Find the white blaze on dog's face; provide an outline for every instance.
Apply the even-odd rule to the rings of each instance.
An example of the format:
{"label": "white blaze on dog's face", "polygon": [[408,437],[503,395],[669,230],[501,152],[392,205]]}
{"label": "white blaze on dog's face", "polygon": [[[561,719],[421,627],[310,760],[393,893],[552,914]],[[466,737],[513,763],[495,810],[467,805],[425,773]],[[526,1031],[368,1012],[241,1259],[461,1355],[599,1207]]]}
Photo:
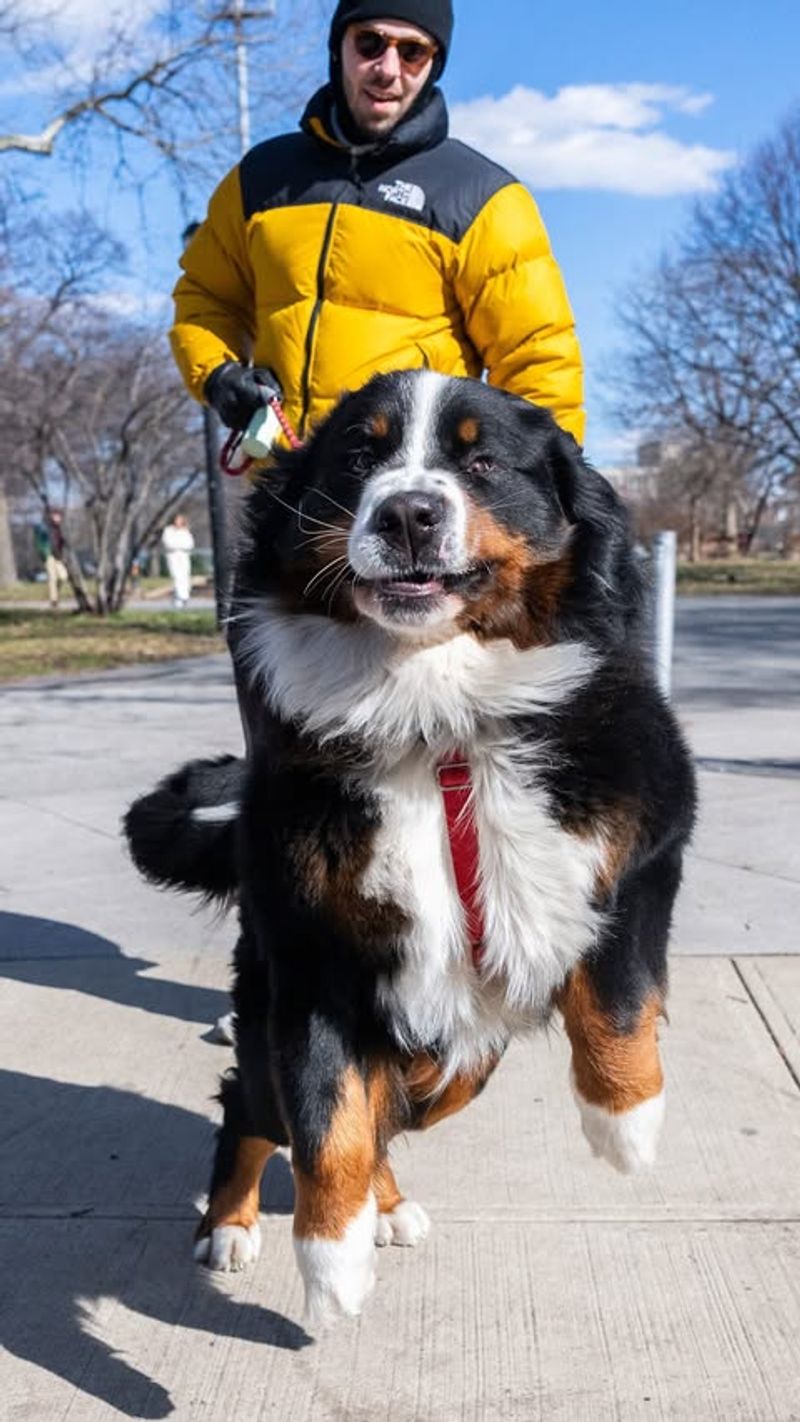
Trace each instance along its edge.
{"label": "white blaze on dog's face", "polygon": [[[350,562],[357,579],[352,597],[360,612],[401,635],[426,636],[452,626],[463,606],[459,585],[471,569],[468,533],[469,511],[465,494],[452,472],[439,464],[440,449],[436,436],[437,405],[447,390],[447,380],[439,375],[426,371],[409,385],[409,406],[402,442],[385,467],[379,466],[365,483],[348,543]],[[376,429],[383,428],[379,414]]]}

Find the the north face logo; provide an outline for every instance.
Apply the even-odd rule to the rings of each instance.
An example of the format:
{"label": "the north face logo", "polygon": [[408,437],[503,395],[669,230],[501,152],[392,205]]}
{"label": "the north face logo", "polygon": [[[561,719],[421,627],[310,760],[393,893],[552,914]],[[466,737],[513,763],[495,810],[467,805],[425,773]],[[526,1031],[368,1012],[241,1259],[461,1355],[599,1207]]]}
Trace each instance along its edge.
{"label": "the north face logo", "polygon": [[386,202],[416,211],[423,211],[425,204],[425,192],[416,184],[396,179],[396,182],[380,184],[378,190]]}

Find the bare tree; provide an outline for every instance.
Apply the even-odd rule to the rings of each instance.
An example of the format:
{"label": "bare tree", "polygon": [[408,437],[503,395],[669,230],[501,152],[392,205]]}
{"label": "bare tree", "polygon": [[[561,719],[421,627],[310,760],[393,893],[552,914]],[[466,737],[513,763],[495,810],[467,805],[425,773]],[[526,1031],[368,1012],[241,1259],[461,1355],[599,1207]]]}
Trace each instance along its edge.
{"label": "bare tree", "polygon": [[115,18],[103,28],[101,40],[89,56],[52,37],[59,32],[46,10],[38,14],[9,0],[0,0],[0,52],[6,69],[47,95],[35,127],[27,133],[5,124],[0,112],[0,152],[39,157],[52,155],[57,144],[85,140],[88,133],[103,132],[115,140],[120,161],[128,168],[153,149],[173,166],[181,182],[193,171],[218,174],[236,149],[239,126],[234,40],[248,44],[253,107],[262,133],[293,104],[313,73],[324,8],[320,0],[285,0],[245,5],[228,0],[219,4],[163,2],[144,25],[138,18]]}
{"label": "bare tree", "polygon": [[718,196],[698,206],[674,253],[662,259],[654,273],[625,294],[619,311],[627,347],[618,372],[619,416],[662,439],[667,447],[688,451],[685,473],[686,496],[699,503],[727,493],[726,522],[732,544],[741,522],[746,547],[752,545],[766,508],[797,481],[800,470],[800,109],[725,183]]}
{"label": "bare tree", "polygon": [[[153,225],[146,180],[167,167],[180,192],[186,218],[197,211],[193,193],[204,193],[240,153],[242,94],[235,67],[246,43],[255,137],[265,136],[311,82],[318,59],[317,46],[329,0],[189,0],[165,0],[153,7],[145,23],[111,0],[92,47],[74,45],[64,25],[65,7],[56,1],[0,0],[0,49],[5,79],[0,104],[0,295],[0,409],[4,458],[0,474],[0,583],[14,577],[6,495],[35,488],[38,498],[89,509],[98,586],[91,592],[73,548],[67,559],[78,599],[100,611],[117,605],[124,594],[133,543],[145,541],[153,524],[193,481],[203,446],[194,405],[182,394],[159,341],[146,332],[102,322],[98,296],[121,272],[122,254],[90,218],[48,214],[47,195],[34,187],[38,163],[59,149],[76,175],[99,171],[137,187],[142,226]],[[100,355],[118,375],[118,384],[101,368]],[[99,405],[90,388],[104,392]]]}
{"label": "bare tree", "polygon": [[[7,371],[0,387],[0,449],[5,463],[13,459],[16,479],[35,493],[44,515],[56,505],[64,510],[65,562],[79,607],[102,615],[123,605],[136,555],[154,544],[173,510],[202,477],[202,445],[196,408],[187,399],[173,368],[163,335],[112,320],[86,296],[63,305]],[[74,532],[79,521],[89,527],[90,548],[77,547]]]}

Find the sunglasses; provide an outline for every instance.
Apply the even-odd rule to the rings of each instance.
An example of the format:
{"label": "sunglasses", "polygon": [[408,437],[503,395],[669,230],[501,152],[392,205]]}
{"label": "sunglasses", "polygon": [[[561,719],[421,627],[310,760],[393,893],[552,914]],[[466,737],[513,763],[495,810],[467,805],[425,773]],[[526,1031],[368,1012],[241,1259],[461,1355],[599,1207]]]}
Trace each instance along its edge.
{"label": "sunglasses", "polygon": [[420,72],[428,61],[435,56],[438,46],[431,41],[391,37],[379,30],[369,27],[355,29],[353,40],[355,49],[360,58],[366,61],[379,59],[391,48],[396,49],[400,62],[409,72],[416,74]]}

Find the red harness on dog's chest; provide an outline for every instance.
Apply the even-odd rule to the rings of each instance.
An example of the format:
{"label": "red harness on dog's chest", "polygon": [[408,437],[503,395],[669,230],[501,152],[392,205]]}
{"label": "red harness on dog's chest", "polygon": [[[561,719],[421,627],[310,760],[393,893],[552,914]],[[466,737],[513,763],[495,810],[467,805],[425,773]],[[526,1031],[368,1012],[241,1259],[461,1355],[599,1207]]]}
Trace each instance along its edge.
{"label": "red harness on dog's chest", "polygon": [[482,961],[484,949],[484,917],[478,895],[479,863],[479,846],[477,828],[472,799],[473,784],[469,763],[461,751],[455,751],[438,763],[436,773],[442,795],[450,850],[458,893],[464,908],[469,942],[473,962],[477,969]]}

